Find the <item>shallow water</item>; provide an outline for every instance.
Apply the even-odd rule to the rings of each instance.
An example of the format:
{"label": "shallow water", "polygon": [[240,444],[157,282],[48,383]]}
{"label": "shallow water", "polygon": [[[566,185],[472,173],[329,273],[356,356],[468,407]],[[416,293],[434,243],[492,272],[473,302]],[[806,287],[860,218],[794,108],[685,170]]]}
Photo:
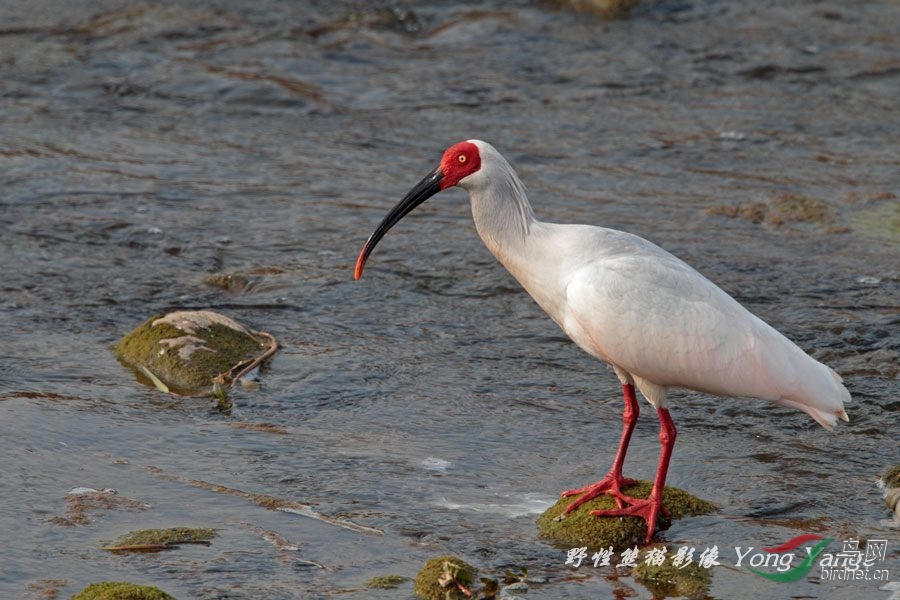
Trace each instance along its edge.
{"label": "shallow water", "polygon": [[[196,9],[181,3],[43,2],[0,6],[0,182],[0,256],[0,469],[3,473],[1,597],[36,597],[54,587],[65,598],[94,580],[124,580],[157,585],[179,598],[411,598],[411,584],[385,593],[361,589],[365,579],[384,573],[413,577],[426,559],[445,552],[462,555],[492,577],[527,566],[531,598],[650,598],[650,590],[607,569],[565,567],[566,552],[537,539],[533,520],[562,489],[590,482],[607,469],[619,435],[621,402],[615,374],[571,344],[486,251],[474,232],[463,192],[448,192],[419,208],[381,242],[360,282],[351,281],[356,252],[382,216],[435,162],[446,145],[471,136],[491,141],[518,167],[541,219],[606,225],[643,235],[682,257],[844,377],[853,397],[849,423],[828,434],[804,415],[759,402],[672,391],[670,403],[679,434],[669,481],[723,507],[716,515],[680,521],[660,536],[674,546],[719,547],[722,566],[714,568],[710,597],[878,598],[883,581],[824,581],[815,569],[797,583],[771,583],[736,565],[735,546],[772,547],[804,532],[842,540],[889,539],[885,568],[900,582],[900,542],[873,481],[898,459],[898,255],[900,11],[896,3],[641,3],[628,20],[606,21],[543,3],[208,2]],[[137,384],[108,351],[110,344],[149,316],[177,308],[212,308],[275,335],[284,347],[264,371],[260,390],[236,390],[231,414],[218,413],[206,400],[171,398]],[[131,529],[181,525],[216,527],[220,534],[210,547],[192,546],[160,554],[115,556],[98,548]],[[826,215],[813,221],[729,219],[720,208],[773,202],[788,193],[824,202]],[[190,479],[311,504],[316,512],[382,530],[382,537],[360,533],[190,484]],[[94,510],[87,524],[67,525],[67,491],[78,486],[113,489],[148,506]],[[627,474],[651,477],[658,452],[655,420],[646,408],[628,455]],[[244,274],[247,285],[227,289],[205,282],[219,273]],[[259,533],[275,531],[301,550],[280,550]]]}

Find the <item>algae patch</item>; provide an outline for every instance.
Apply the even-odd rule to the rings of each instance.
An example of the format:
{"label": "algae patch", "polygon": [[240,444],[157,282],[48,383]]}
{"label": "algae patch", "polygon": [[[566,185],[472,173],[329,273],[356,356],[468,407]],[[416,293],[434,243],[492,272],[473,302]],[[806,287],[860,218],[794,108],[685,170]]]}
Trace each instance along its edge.
{"label": "algae patch", "polygon": [[833,211],[827,203],[816,198],[795,194],[780,194],[769,205],[769,209],[766,220],[771,224],[780,225],[789,222],[831,223],[834,218]]}
{"label": "algae patch", "polygon": [[875,240],[900,244],[900,202],[895,201],[887,203],[878,204],[855,213],[851,219],[851,224],[854,231],[863,237]]}
{"label": "algae patch", "polygon": [[48,521],[60,525],[69,526],[86,525],[92,522],[91,514],[119,509],[134,510],[144,510],[149,506],[138,500],[119,495],[115,490],[110,489],[98,490],[92,488],[80,487],[71,490],[66,496],[67,512],[65,517],[55,516]]}
{"label": "algae patch", "polygon": [[31,598],[47,600],[54,600],[59,594],[60,588],[66,587],[71,583],[66,579],[42,579],[28,583],[27,588],[31,594]]}
{"label": "algae patch", "polygon": [[199,528],[178,527],[174,528],[136,530],[121,536],[113,545],[102,548],[113,552],[136,551],[152,552],[169,549],[179,545],[188,543],[197,544],[208,544],[216,535],[215,530],[210,528]]}
{"label": "algae patch", "polygon": [[407,580],[407,578],[399,575],[385,575],[383,576],[379,576],[373,577],[364,583],[364,587],[372,589],[394,589],[398,587]]}
{"label": "algae patch", "polygon": [[[592,510],[616,509],[615,500],[611,496],[603,495],[584,504],[561,519],[557,520],[569,504],[574,501],[573,497],[561,498],[538,518],[537,524],[540,537],[562,545],[596,547],[612,547],[617,550],[643,544],[646,533],[646,525],[642,518],[634,517],[597,517],[590,514]],[[667,528],[671,520],[713,512],[716,507],[707,501],[697,498],[682,489],[666,486],[664,493],[664,505],[670,512],[670,518],[660,515],[658,525],[661,530]],[[639,480],[635,485],[622,490],[624,494],[638,498],[648,498],[653,483]]]}
{"label": "algae patch", "polygon": [[742,218],[758,224],[763,224],[775,227],[797,226],[806,225],[821,228],[828,232],[842,232],[846,229],[829,227],[835,223],[835,212],[831,205],[820,199],[798,194],[783,193],[766,201],[740,203],[736,205],[719,205],[708,208],[707,214],[715,216],[725,216],[731,218]]}
{"label": "algae patch", "polygon": [[269,267],[261,267],[239,272],[225,273],[216,273],[208,276],[203,279],[204,283],[209,286],[219,288],[227,293],[240,294],[250,292],[263,283],[267,277],[275,275],[276,276],[286,272],[283,268],[275,266]]}
{"label": "algae patch", "polygon": [[555,0],[559,5],[576,11],[592,13],[602,18],[608,19],[627,18],[636,0]]}
{"label": "algae patch", "polygon": [[151,384],[162,391],[185,395],[211,394],[214,389],[230,386],[277,350],[277,342],[267,333],[251,331],[230,318],[212,311],[180,311],[150,318],[114,345],[113,349],[118,359],[135,372],[139,381]]}
{"label": "algae patch", "polygon": [[145,586],[124,582],[100,582],[89,585],[73,596],[71,600],[175,600],[172,596],[155,587]]}

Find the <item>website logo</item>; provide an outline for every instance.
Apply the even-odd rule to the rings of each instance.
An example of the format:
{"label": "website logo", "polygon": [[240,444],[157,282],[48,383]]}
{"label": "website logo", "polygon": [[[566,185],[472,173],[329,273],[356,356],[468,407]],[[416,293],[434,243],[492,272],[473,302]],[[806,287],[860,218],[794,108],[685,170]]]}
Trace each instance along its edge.
{"label": "website logo", "polygon": [[[793,538],[778,547],[763,548],[755,552],[753,547],[744,548],[739,546],[735,547],[737,558],[736,567],[744,567],[758,576],[777,582],[790,582],[797,581],[807,576],[816,565],[820,567],[819,575],[822,580],[840,580],[844,581],[863,580],[889,581],[889,573],[887,569],[876,568],[886,557],[887,540],[867,540],[860,549],[860,541],[855,539],[844,540],[841,552],[832,553],[823,551],[835,538],[824,538],[815,534],[805,534]],[[794,564],[798,554],[803,557],[798,564]],[[803,555],[798,549],[805,551]]]}

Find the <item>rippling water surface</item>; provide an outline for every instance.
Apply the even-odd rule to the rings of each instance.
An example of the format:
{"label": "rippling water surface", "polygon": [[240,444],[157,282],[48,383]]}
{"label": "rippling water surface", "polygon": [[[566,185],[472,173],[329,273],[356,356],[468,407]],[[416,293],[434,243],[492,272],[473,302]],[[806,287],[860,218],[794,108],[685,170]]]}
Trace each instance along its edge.
{"label": "rippling water surface", "polygon": [[[879,598],[884,581],[826,582],[814,571],[797,583],[775,584],[735,566],[734,546],[772,547],[804,532],[843,539],[889,539],[885,568],[900,582],[899,542],[873,481],[898,459],[898,196],[900,192],[900,8],[893,2],[639,2],[629,19],[607,21],[546,2],[152,2],[41,0],[0,6],[0,257],[0,470],[3,474],[1,597],[39,598],[48,589],[67,597],[94,580],[126,580],[160,586],[179,598],[408,598],[411,584],[384,593],[361,588],[375,574],[414,576],[424,561],[441,553],[459,554],[493,577],[526,566],[532,579],[528,598],[650,598],[651,591],[609,570],[565,567],[565,551],[538,540],[533,520],[563,489],[592,481],[607,469],[619,435],[620,389],[612,371],[579,351],[519,288],[476,238],[463,192],[448,192],[421,207],[380,243],[362,282],[351,281],[358,248],[390,206],[434,165],[446,145],[472,136],[491,141],[517,166],[541,219],[606,225],[643,235],[685,259],[844,377],[852,394],[851,423],[828,434],[803,414],[754,401],[672,392],[670,405],[680,432],[669,481],[723,507],[716,515],[680,521],[661,536],[673,546],[719,547],[723,565],[714,569],[711,597]],[[212,308],[275,335],[284,347],[264,371],[261,389],[234,392],[234,410],[224,415],[204,400],[172,398],[138,384],[113,358],[108,346],[149,316],[177,308]],[[160,554],[112,555],[99,547],[131,529],[181,525],[215,527],[220,534],[210,547],[192,546]],[[655,419],[645,410],[625,470],[650,478],[658,450]],[[258,505],[252,493],[307,503],[318,513],[382,530],[378,537]],[[76,519],[65,495],[77,486],[111,489],[142,504],[96,507]],[[281,550],[264,531],[275,531],[300,551]],[[211,286],[208,277],[224,273],[243,285]],[[815,214],[780,210],[798,198]],[[215,492],[220,484],[248,496]]]}

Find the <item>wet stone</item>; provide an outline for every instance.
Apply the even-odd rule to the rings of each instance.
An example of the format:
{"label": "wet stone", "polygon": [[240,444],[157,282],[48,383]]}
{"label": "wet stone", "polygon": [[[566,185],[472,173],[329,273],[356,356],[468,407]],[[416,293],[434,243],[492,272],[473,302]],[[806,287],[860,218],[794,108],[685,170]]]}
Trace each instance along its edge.
{"label": "wet stone", "polygon": [[229,386],[242,375],[243,369],[273,352],[277,346],[274,339],[265,333],[251,331],[230,318],[212,311],[179,311],[149,319],[119,341],[113,349],[118,359],[134,371],[139,381],[153,385],[162,391],[185,395],[205,395],[211,393],[215,384]]}
{"label": "wet stone", "polygon": [[670,559],[661,562],[648,559],[649,553],[654,550],[664,553],[668,551],[664,545],[655,545],[644,549],[640,560],[632,573],[633,577],[653,593],[655,597],[670,597],[703,598],[707,596],[712,577],[711,569],[702,567],[694,561],[676,566]]}
{"label": "wet stone", "polygon": [[467,597],[464,587],[467,591],[472,586],[476,572],[475,568],[457,557],[446,555],[430,559],[424,566],[415,579],[414,590],[416,597],[425,600],[451,600]]}
{"label": "wet stone", "polygon": [[[612,496],[603,495],[585,503],[562,518],[563,511],[576,498],[572,497],[561,498],[538,518],[537,524],[540,537],[565,546],[586,546],[590,548],[604,548],[611,546],[617,551],[637,545],[643,545],[646,534],[646,525],[643,519],[636,517],[607,518],[590,515],[591,511],[617,508]],[[659,516],[657,526],[661,529],[668,528],[672,521],[686,516],[696,516],[713,512],[716,507],[707,501],[697,498],[682,489],[666,486],[663,503],[670,512],[670,517]],[[640,498],[648,498],[653,483],[639,480],[635,485],[622,489],[625,495]]]}
{"label": "wet stone", "polygon": [[519,594],[527,594],[529,588],[527,584],[520,581],[505,586],[500,589],[499,596],[500,600],[524,600],[525,596]]}

